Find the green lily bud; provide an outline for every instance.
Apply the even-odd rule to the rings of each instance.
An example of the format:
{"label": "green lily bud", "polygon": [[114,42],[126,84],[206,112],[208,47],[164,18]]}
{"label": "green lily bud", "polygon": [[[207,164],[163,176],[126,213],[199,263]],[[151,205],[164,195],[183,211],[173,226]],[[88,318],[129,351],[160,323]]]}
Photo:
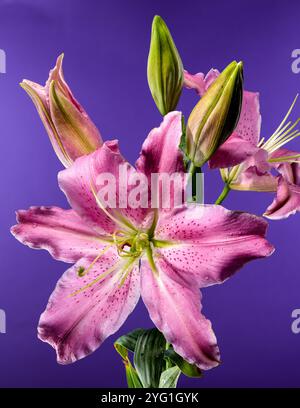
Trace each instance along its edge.
{"label": "green lily bud", "polygon": [[161,114],[164,115],[176,108],[182,90],[184,77],[183,74],[183,67],[182,62],[171,35],[165,23],[160,16],[155,16],[152,25],[152,31],[150,47],[148,59],[148,70],[147,68],[148,82],[152,96]]}
{"label": "green lily bud", "polygon": [[211,85],[190,114],[187,124],[186,135],[186,153],[189,158],[195,167],[200,167],[211,158],[220,145],[224,143],[234,130],[238,122],[241,109],[243,94],[243,63],[234,61],[226,67],[215,81]]}
{"label": "green lily bud", "polygon": [[100,133],[83,108],[75,98],[64,78],[62,67],[63,54],[58,57],[55,67],[50,72],[49,77],[44,87],[43,86],[28,80],[23,80],[21,85],[31,98],[46,129],[53,147],[59,159],[65,167],[69,167],[78,157],[88,154],[94,151],[103,144]]}

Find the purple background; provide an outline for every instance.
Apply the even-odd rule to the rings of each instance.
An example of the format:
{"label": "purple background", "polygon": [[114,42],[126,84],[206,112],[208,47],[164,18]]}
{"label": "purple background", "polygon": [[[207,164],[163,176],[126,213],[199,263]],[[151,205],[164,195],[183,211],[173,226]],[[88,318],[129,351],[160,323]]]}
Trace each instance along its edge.
{"label": "purple background", "polygon": [[[161,119],[151,99],[146,80],[146,66],[151,22],[154,14],[160,14],[170,27],[186,68],[192,72],[206,71],[211,67],[222,68],[234,58],[245,62],[245,83],[247,89],[260,91],[264,136],[269,136],[281,120],[299,87],[300,76],[291,72],[291,51],[300,47],[300,1],[239,0],[206,2],[198,1],[115,1],[1,0],[0,5],[0,47],[7,52],[7,75],[0,74],[1,218],[0,308],[7,312],[7,335],[0,334],[0,386],[43,387],[47,386],[70,387],[86,386],[105,387],[125,386],[123,366],[112,346],[114,339],[133,328],[152,326],[142,301],[118,334],[113,336],[93,355],[70,366],[60,366],[56,363],[54,351],[36,338],[36,325],[56,281],[66,268],[65,264],[55,261],[45,252],[32,250],[18,243],[9,233],[9,228],[15,221],[14,211],[32,205],[53,204],[66,207],[66,200],[57,185],[56,174],[61,168],[31,102],[17,83],[24,78],[44,83],[59,53],[65,51],[65,75],[75,94],[99,127],[105,139],[119,138],[123,154],[133,163],[137,157],[142,142],[150,129],[159,124]],[[212,321],[221,349],[223,364],[218,368],[206,373],[202,380],[180,379],[180,386],[213,387],[300,386],[300,337],[291,332],[291,311],[300,307],[300,249],[300,214],[283,221],[270,223],[269,238],[278,250],[271,258],[249,264],[238,274],[223,285],[204,290],[204,312]],[[267,194],[233,192],[225,203],[227,207],[261,214],[273,197]],[[221,188],[218,171],[206,175],[206,201],[212,202]],[[193,92],[184,92],[180,105],[186,116],[197,99]],[[300,111],[299,102],[295,111]]]}

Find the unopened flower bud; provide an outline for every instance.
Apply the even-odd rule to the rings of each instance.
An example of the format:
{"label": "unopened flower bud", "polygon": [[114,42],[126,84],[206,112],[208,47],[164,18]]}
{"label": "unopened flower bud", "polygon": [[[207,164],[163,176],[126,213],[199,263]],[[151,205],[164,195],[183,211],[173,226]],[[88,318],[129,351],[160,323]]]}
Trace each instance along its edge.
{"label": "unopened flower bud", "polygon": [[186,152],[195,167],[200,167],[209,160],[221,144],[223,144],[232,133],[238,122],[241,109],[243,94],[243,64],[235,61],[228,65],[212,84],[200,100],[191,113],[187,123],[186,138]]}
{"label": "unopened flower bud", "polygon": [[65,167],[69,167],[75,159],[81,156],[92,152],[102,145],[102,139],[100,133],[83,108],[74,97],[63,76],[62,66],[63,54],[57,60],[56,66],[50,71],[49,78],[45,86],[26,80],[21,83],[22,88],[28,93],[36,107],[40,117],[46,129],[53,147],[59,159]]}
{"label": "unopened flower bud", "polygon": [[162,115],[166,115],[169,112],[175,110],[183,87],[183,67],[182,62],[171,35],[164,21],[159,16],[155,16],[152,25],[152,31],[149,55],[148,58],[148,68],[147,72],[148,76],[148,81],[151,92],[158,109]]}

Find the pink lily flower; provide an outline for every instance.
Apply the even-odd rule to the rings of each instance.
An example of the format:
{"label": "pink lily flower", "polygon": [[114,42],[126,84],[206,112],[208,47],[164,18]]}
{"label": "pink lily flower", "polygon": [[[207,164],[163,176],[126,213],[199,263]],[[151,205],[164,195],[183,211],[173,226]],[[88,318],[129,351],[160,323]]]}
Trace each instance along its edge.
{"label": "pink lily flower", "polygon": [[31,98],[45,127],[53,147],[59,159],[65,167],[69,167],[75,159],[85,154],[91,153],[101,146],[103,142],[100,133],[83,108],[75,98],[64,78],[62,67],[63,57],[62,53],[58,58],[55,67],[50,71],[48,79],[44,87],[38,84],[28,80],[23,80],[21,85]]}
{"label": "pink lily flower", "polygon": [[267,224],[262,218],[244,213],[229,211],[220,206],[191,204],[168,210],[145,208],[103,208],[92,187],[100,174],[110,172],[118,181],[120,164],[127,164],[130,173],[144,174],[147,178],[156,172],[171,174],[183,170],[182,154],[178,147],[182,132],[180,112],[170,112],[164,119],[160,127],[152,130],[144,143],[135,168],[129,165],[119,152],[117,141],[106,142],[95,152],[77,159],[71,167],[58,173],[59,186],[66,195],[72,209],[66,210],[55,207],[35,207],[17,212],[18,224],[12,228],[12,233],[20,242],[33,248],[48,250],[55,259],[73,264],[60,279],[39,322],[38,337],[55,348],[58,362],[64,364],[71,363],[93,352],[109,336],[117,331],[135,307],[141,295],[153,322],[182,357],[206,370],[219,365],[220,356],[215,335],[210,322],[201,312],[201,296],[198,289],[223,282],[250,260],[268,256],[273,252],[273,247],[265,238]]}
{"label": "pink lily flower", "polygon": [[[298,170],[300,154],[296,152],[287,150],[283,146],[300,135],[299,130],[295,129],[300,119],[297,119],[294,123],[287,121],[298,97],[296,97],[284,119],[270,138],[266,140],[260,137],[261,127],[261,118],[259,106],[259,93],[244,91],[243,101],[240,118],[236,129],[224,144],[220,146],[209,162],[210,168],[221,168],[221,174],[224,181],[231,189],[247,191],[277,192],[277,196],[267,209],[264,215],[269,218],[274,219],[286,218],[300,209],[299,185]],[[201,96],[220,73],[213,69],[205,76],[201,73],[194,75],[185,72],[185,86],[194,89]],[[278,171],[279,175],[273,174],[274,169]]]}

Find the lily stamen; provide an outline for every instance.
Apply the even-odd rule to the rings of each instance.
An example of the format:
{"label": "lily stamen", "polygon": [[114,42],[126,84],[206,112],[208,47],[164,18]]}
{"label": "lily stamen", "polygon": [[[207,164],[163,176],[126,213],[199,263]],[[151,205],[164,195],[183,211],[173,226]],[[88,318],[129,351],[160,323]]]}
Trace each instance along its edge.
{"label": "lily stamen", "polygon": [[126,221],[118,219],[111,214],[104,206],[98,196],[91,182],[90,185],[91,191],[95,199],[97,204],[102,211],[107,215],[107,217],[111,219],[115,224],[120,226],[126,229],[133,230],[131,231],[136,231],[136,229],[127,219]]}
{"label": "lily stamen", "polygon": [[300,135],[299,129],[293,130],[297,125],[300,121],[299,117],[293,124],[292,121],[285,123],[287,119],[291,113],[294,106],[298,97],[298,93],[284,118],[278,127],[268,140],[263,144],[261,144],[263,139],[259,142],[258,146],[266,150],[270,153],[272,153],[277,150],[281,147],[294,139]]}
{"label": "lily stamen", "polygon": [[268,162],[274,163],[279,162],[288,162],[290,160],[296,159],[300,158],[300,154],[295,154],[297,155],[285,156],[274,158],[269,159]]}
{"label": "lily stamen", "polygon": [[273,135],[278,134],[278,133],[282,128],[287,119],[291,113],[293,109],[298,98],[299,94],[296,94],[296,95],[287,113],[280,124],[279,125],[273,134]]}
{"label": "lily stamen", "polygon": [[70,297],[76,296],[76,295],[89,288],[103,279],[111,273],[115,271],[118,267],[119,266],[121,261],[117,261],[112,267],[108,269],[103,273],[89,283],[77,290],[71,293],[69,296]]}
{"label": "lily stamen", "polygon": [[134,264],[136,261],[136,259],[133,259],[125,265],[123,269],[121,270],[120,275],[121,275],[120,277],[119,288],[121,288],[125,282],[128,276],[132,271],[134,266]]}
{"label": "lily stamen", "polygon": [[94,259],[91,263],[87,268],[81,267],[79,267],[78,272],[78,276],[81,277],[85,276],[91,269],[100,258],[111,248],[113,244],[109,244],[111,245],[108,245],[102,250],[100,252]]}

